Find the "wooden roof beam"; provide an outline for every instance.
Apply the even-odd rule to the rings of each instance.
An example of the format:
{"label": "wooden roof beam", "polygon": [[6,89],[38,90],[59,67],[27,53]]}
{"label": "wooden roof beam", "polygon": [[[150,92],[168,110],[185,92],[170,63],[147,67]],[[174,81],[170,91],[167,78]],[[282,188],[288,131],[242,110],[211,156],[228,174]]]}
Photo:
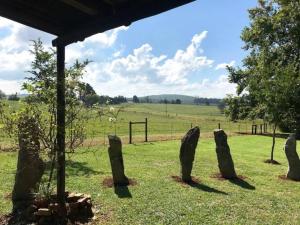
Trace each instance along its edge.
{"label": "wooden roof beam", "polygon": [[88,6],[77,0],[60,0],[63,2],[66,4],[67,4],[80,11],[91,16],[94,16],[98,14],[98,10],[95,9]]}
{"label": "wooden roof beam", "polygon": [[82,41],[86,38],[95,34],[104,32],[106,31],[123,25],[128,26],[133,22],[149,17],[180,6],[194,1],[196,0],[160,0],[160,4],[151,3],[153,4],[140,4],[136,3],[131,6],[127,9],[122,8],[119,12],[116,9],[116,14],[106,18],[105,20],[101,19],[95,19],[88,23],[79,25],[73,30],[68,31],[64,34],[52,41],[53,46],[63,45],[65,46],[75,42]]}

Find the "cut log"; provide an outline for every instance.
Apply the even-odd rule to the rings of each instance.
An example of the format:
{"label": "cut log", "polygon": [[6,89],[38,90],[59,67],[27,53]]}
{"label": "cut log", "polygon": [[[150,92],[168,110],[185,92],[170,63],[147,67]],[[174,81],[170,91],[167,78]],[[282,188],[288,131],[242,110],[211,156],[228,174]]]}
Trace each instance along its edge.
{"label": "cut log", "polygon": [[289,166],[288,171],[286,177],[293,180],[298,181],[300,181],[300,162],[299,157],[297,153],[296,146],[296,134],[290,134],[285,144],[284,150],[288,161]]}
{"label": "cut log", "polygon": [[44,171],[44,163],[39,156],[40,147],[39,138],[39,127],[34,117],[25,115],[20,118],[18,125],[18,129],[19,151],[18,156],[17,169],[15,177],[15,182],[13,190],[12,198],[13,206],[13,212],[27,208],[32,202],[34,198],[35,191],[37,190],[38,186]]}
{"label": "cut log", "polygon": [[230,151],[229,144],[228,146],[227,140],[227,136],[225,132],[221,129],[218,129],[214,131],[214,137],[216,145],[216,151],[218,163],[218,166],[222,177],[228,179],[232,179],[237,178],[237,176],[235,170],[234,165]]}
{"label": "cut log", "polygon": [[183,182],[191,182],[192,180],[191,175],[195,154],[196,149],[198,142],[198,140],[200,135],[200,131],[199,127],[194,127],[188,131],[186,135],[182,138],[181,142],[180,155],[179,155],[181,166],[181,177]]}
{"label": "cut log", "polygon": [[129,179],[125,176],[123,159],[122,152],[122,144],[120,138],[114,135],[110,135],[108,136],[109,142],[109,146],[108,150],[111,166],[114,184],[116,186],[124,186],[129,184]]}

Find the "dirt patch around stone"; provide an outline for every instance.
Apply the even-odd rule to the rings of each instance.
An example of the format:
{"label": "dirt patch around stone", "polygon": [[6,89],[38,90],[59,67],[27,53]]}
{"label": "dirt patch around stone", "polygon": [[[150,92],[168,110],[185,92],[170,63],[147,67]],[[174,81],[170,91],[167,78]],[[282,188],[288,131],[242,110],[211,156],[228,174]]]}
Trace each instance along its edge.
{"label": "dirt patch around stone", "polygon": [[9,221],[11,217],[11,215],[0,215],[0,225],[5,225],[9,224]]}
{"label": "dirt patch around stone", "polygon": [[[104,187],[111,188],[115,187],[114,182],[112,177],[107,177],[103,180],[102,184]],[[128,178],[129,184],[127,185],[120,185],[117,187],[132,186],[136,186],[138,184],[136,180],[134,179],[132,179]]]}
{"label": "dirt patch around stone", "polygon": [[274,160],[273,160],[267,159],[269,160],[265,160],[264,163],[276,165],[281,165],[278,161]]}
{"label": "dirt patch around stone", "polygon": [[293,180],[286,177],[286,175],[279,175],[278,177],[280,180],[294,182],[300,182],[300,181]]}
{"label": "dirt patch around stone", "polygon": [[189,182],[184,182],[180,176],[171,175],[173,176],[171,176],[172,180],[173,180],[178,183],[183,184],[181,185],[187,186],[193,184],[199,184],[202,182],[197,178],[192,176],[192,180]]}

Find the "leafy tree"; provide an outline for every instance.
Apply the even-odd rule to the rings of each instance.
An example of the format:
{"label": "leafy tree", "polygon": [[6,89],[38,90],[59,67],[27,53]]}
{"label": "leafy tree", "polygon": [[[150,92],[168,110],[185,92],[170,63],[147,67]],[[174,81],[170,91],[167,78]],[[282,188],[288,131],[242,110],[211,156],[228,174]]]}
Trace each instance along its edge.
{"label": "leafy tree", "polygon": [[255,8],[249,10],[251,24],[243,30],[241,37],[245,44],[244,49],[249,53],[243,62],[243,68],[228,68],[230,75],[230,82],[237,84],[237,91],[238,97],[229,96],[226,100],[228,107],[228,113],[233,120],[247,118],[261,118],[273,124],[273,140],[271,154],[271,163],[273,159],[275,140],[275,135],[278,125],[284,121],[290,121],[290,131],[297,128],[299,134],[300,122],[300,45],[299,39],[300,33],[300,1],[276,0],[259,0],[259,5]]}
{"label": "leafy tree", "polygon": [[177,104],[181,104],[182,103],[180,99],[176,99],[175,103]]}
{"label": "leafy tree", "polygon": [[225,101],[221,100],[223,101],[220,101],[217,105],[218,108],[221,113],[223,114],[225,109],[226,105]]}
{"label": "leafy tree", "polygon": [[133,97],[133,102],[135,103],[139,103],[140,102],[138,97],[135,95]]}
{"label": "leafy tree", "polygon": [[13,94],[12,94],[8,96],[8,100],[11,101],[19,101],[20,99],[17,94],[17,93]]}
{"label": "leafy tree", "polygon": [[0,100],[3,99],[5,99],[6,98],[6,94],[1,90],[0,91]]}

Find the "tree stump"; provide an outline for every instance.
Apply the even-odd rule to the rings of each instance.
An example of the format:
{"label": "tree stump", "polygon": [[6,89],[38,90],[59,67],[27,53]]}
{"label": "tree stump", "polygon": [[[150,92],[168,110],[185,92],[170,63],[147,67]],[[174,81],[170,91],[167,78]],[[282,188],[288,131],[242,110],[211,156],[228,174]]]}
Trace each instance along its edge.
{"label": "tree stump", "polygon": [[300,162],[299,157],[297,153],[296,146],[296,135],[294,134],[290,134],[285,144],[284,150],[288,161],[289,166],[288,171],[286,177],[292,180],[299,181],[300,181]]}
{"label": "tree stump", "polygon": [[124,170],[124,166],[122,152],[122,144],[120,138],[114,135],[115,136],[111,135],[108,136],[109,142],[109,147],[108,149],[111,166],[114,184],[116,186],[125,186],[129,184],[129,180],[128,179],[125,175]]}
{"label": "tree stump", "polygon": [[216,145],[216,151],[218,162],[218,166],[221,174],[223,178],[230,179],[232,179],[237,178],[236,171],[235,173],[234,165],[230,151],[230,149],[227,142],[227,136],[225,132],[221,129],[218,129],[214,131],[214,137]]}
{"label": "tree stump", "polygon": [[191,174],[196,149],[198,142],[199,137],[200,135],[200,131],[199,127],[195,127],[191,129],[187,132],[187,133],[182,139],[181,141],[180,156],[179,155],[181,166],[181,175],[182,181],[186,182],[190,182],[192,181]]}
{"label": "tree stump", "polygon": [[13,212],[23,210],[29,206],[32,202],[35,196],[34,196],[39,184],[45,168],[43,160],[39,156],[40,147],[39,136],[39,127],[34,117],[23,115],[20,119],[18,125],[18,133],[19,151],[18,156],[17,169],[15,177],[15,182],[12,195],[13,208]]}

